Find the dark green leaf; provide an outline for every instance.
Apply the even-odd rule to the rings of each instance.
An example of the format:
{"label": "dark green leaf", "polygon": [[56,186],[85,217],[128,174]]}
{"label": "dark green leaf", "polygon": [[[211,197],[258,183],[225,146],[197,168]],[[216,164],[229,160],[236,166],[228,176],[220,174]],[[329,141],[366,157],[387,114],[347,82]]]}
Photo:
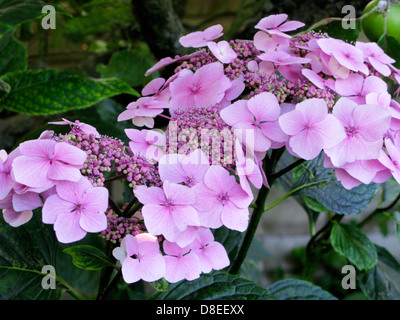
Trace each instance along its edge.
{"label": "dark green leaf", "polygon": [[4,24],[9,25],[14,27],[25,22],[40,18],[47,14],[42,14],[42,9],[45,4],[44,2],[37,0],[26,0],[22,1],[18,0],[0,0],[0,21]]}
{"label": "dark green leaf", "polygon": [[378,256],[378,263],[373,269],[363,273],[358,278],[360,287],[366,296],[371,300],[400,300],[400,264],[385,248],[375,245]]}
{"label": "dark green leaf", "polygon": [[59,299],[61,294],[61,286],[57,284],[56,289],[44,289],[42,286],[42,280],[47,274],[40,273],[45,265],[49,265],[54,266],[57,273],[56,257],[58,249],[58,243],[51,225],[42,224],[40,212],[35,211],[34,216],[28,223],[16,228],[11,227],[0,217],[0,300],[23,299],[33,300],[40,299]]}
{"label": "dark green leaf", "polygon": [[135,49],[128,49],[115,52],[112,56],[107,66],[100,64],[95,68],[101,75],[104,78],[114,77],[122,80],[134,87],[142,85],[150,79],[144,75],[149,68],[155,64],[151,57],[151,53],[147,47],[143,46]]}
{"label": "dark green leaf", "polygon": [[365,209],[377,192],[377,185],[372,183],[368,185],[361,185],[350,190],[345,189],[340,182],[336,179],[335,174],[333,169],[328,169],[323,166],[324,157],[321,153],[318,157],[312,160],[307,163],[300,179],[293,185],[292,190],[302,186],[307,186],[298,191],[294,195],[308,196],[318,201],[329,210],[341,214],[345,214],[347,215],[360,213],[364,209]]}
{"label": "dark green leaf", "polygon": [[397,237],[400,242],[400,213],[396,211],[392,213],[392,215],[394,222],[394,229]]}
{"label": "dark green leaf", "polygon": [[310,209],[316,212],[327,212],[328,210],[327,208],[318,201],[312,198],[305,196],[302,197],[302,198],[306,206]]}
{"label": "dark green leaf", "polygon": [[[350,28],[344,29],[342,23],[342,19],[332,18],[327,18],[315,24],[315,25],[309,28],[317,32],[327,33],[330,37],[343,40],[350,42],[355,42],[359,37],[361,33],[361,22],[358,18],[354,23],[354,28]],[[346,22],[344,22],[346,26]]]}
{"label": "dark green leaf", "polygon": [[391,57],[396,61],[394,64],[395,67],[400,68],[400,43],[394,38],[390,36],[386,35],[382,35],[379,39],[377,43],[384,51],[387,54]]}
{"label": "dark green leaf", "polygon": [[203,274],[200,278],[193,281],[182,281],[175,284],[170,284],[168,290],[164,292],[158,292],[151,296],[151,300],[261,300],[269,298],[268,291],[263,288],[256,285],[252,282],[236,276],[227,273],[222,271],[216,271],[209,274]]}
{"label": "dark green leaf", "polygon": [[374,267],[377,263],[377,254],[374,245],[363,231],[358,228],[345,224],[335,223],[331,231],[331,240],[332,246],[336,252],[347,258],[351,262],[360,270],[368,270]]}
{"label": "dark green leaf", "polygon": [[306,281],[293,279],[287,279],[276,282],[267,288],[270,293],[270,295],[278,300],[337,300],[337,298],[322,289],[318,286]]}
{"label": "dark green leaf", "polygon": [[51,69],[52,70],[32,70],[20,71],[7,74],[0,79],[11,85],[11,90],[8,96],[3,100],[2,104],[3,108],[20,113],[35,115],[54,114],[71,110],[85,108],[95,104],[105,98],[121,94],[126,94],[137,95],[137,92],[122,81],[118,79],[104,79],[96,80],[77,74]]}
{"label": "dark green leaf", "polygon": [[0,52],[0,75],[10,72],[22,70],[26,69],[27,65],[27,55],[26,50],[23,44],[11,37],[8,42],[6,46]]}
{"label": "dark green leaf", "polygon": [[67,253],[71,255],[73,259],[73,264],[78,267],[85,270],[99,270],[109,266],[113,266],[114,264],[106,254],[97,248],[90,245],[78,245],[76,246],[70,247],[63,250],[63,252]]}

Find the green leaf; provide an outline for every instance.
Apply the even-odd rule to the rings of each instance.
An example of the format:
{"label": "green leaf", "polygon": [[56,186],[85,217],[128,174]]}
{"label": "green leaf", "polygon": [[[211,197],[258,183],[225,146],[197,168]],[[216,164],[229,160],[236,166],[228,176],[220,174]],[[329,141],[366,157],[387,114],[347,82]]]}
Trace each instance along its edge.
{"label": "green leaf", "polygon": [[63,252],[67,253],[71,255],[73,259],[73,264],[77,267],[86,270],[100,270],[106,267],[113,266],[115,265],[106,254],[97,248],[90,245],[78,245],[76,246],[70,247],[63,250]]}
{"label": "green leaf", "polygon": [[47,13],[42,13],[42,9],[45,4],[44,2],[36,0],[26,0],[22,1],[18,0],[0,0],[0,21],[4,24],[14,27],[25,22],[26,22],[43,17]]}
{"label": "green leaf", "polygon": [[174,284],[170,284],[168,290],[164,292],[157,292],[150,297],[151,300],[261,300],[269,298],[268,291],[248,280],[227,273],[222,271],[215,271],[208,274],[202,274],[200,278],[193,281],[187,281],[185,280]]}
{"label": "green leaf", "polygon": [[368,270],[373,268],[378,263],[377,254],[374,245],[363,231],[358,228],[345,224],[335,223],[331,231],[331,240],[332,246],[336,252],[347,258],[351,262],[360,270]]}
{"label": "green leaf", "polygon": [[276,282],[266,289],[270,292],[270,295],[278,300],[337,300],[337,298],[332,295],[318,286],[306,281],[293,279],[287,279]]}
{"label": "green leaf", "polygon": [[15,71],[24,70],[27,68],[27,53],[25,48],[23,44],[18,41],[13,37],[10,37],[8,42],[6,46],[0,52],[0,76],[6,73]]}
{"label": "green leaf", "polygon": [[162,279],[150,283],[154,289],[160,292],[164,292],[168,290],[169,283],[163,278],[160,278]]}
{"label": "green leaf", "polygon": [[363,273],[358,278],[360,287],[366,296],[371,300],[400,300],[400,264],[386,249],[375,244],[376,249],[378,256],[378,263],[373,269]]}
{"label": "green leaf", "polygon": [[394,64],[395,67],[400,68],[400,43],[394,38],[390,36],[386,35],[382,35],[379,39],[377,43],[384,51],[387,54],[391,57],[396,61]]}
{"label": "green leaf", "polygon": [[103,78],[114,77],[122,80],[134,87],[142,85],[147,81],[152,79],[144,76],[148,69],[154,65],[154,61],[151,57],[151,53],[148,47],[142,46],[137,48],[124,50],[115,52],[111,57],[108,65],[101,64],[97,65],[96,70],[100,73]]}
{"label": "green leaf", "polygon": [[364,209],[365,209],[377,192],[377,185],[372,183],[368,185],[363,184],[350,190],[345,189],[335,176],[334,170],[323,167],[324,156],[321,153],[318,157],[310,161],[306,164],[302,175],[292,187],[291,190],[298,188],[300,189],[293,195],[307,196],[316,200],[329,210],[341,214],[350,215],[359,213]]}
{"label": "green leaf", "polygon": [[327,208],[318,201],[312,198],[305,196],[302,197],[302,198],[306,206],[310,209],[316,212],[327,212],[328,210]]}
{"label": "green leaf", "polygon": [[97,80],[85,77],[85,76],[52,69],[47,70],[32,70],[20,71],[9,73],[0,78],[11,86],[11,90],[7,97],[2,101],[2,107],[9,110],[20,113],[34,115],[54,114],[76,109],[86,108],[108,97],[123,94],[139,95],[130,87],[124,82],[118,79],[103,79]]}
{"label": "green leaf", "polygon": [[58,249],[58,243],[51,225],[42,224],[40,212],[35,211],[33,217],[28,223],[16,228],[10,226],[0,217],[0,300],[9,300],[13,299],[20,300],[30,300],[59,299],[62,292],[61,286],[57,284],[56,289],[44,289],[42,286],[42,280],[48,273],[41,273],[42,269],[45,265],[49,265],[54,266],[57,273],[56,257]]}
{"label": "green leaf", "polygon": [[394,227],[395,233],[399,241],[400,241],[400,213],[396,211],[392,213],[392,217],[394,221]]}
{"label": "green leaf", "polygon": [[351,28],[345,29],[342,24],[342,19],[338,18],[327,18],[318,22],[307,31],[313,30],[317,32],[327,33],[330,37],[350,42],[355,42],[359,37],[361,33],[362,28],[361,27],[361,22],[359,19],[355,20],[355,28]]}

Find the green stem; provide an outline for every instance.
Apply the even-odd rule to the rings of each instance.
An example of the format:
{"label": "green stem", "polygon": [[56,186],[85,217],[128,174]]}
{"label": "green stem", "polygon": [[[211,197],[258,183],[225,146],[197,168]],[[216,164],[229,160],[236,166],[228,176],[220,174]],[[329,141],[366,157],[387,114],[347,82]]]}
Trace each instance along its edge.
{"label": "green stem", "polygon": [[241,266],[245,259],[248,251],[255,235],[256,231],[262,215],[264,212],[264,204],[266,200],[269,193],[270,189],[263,185],[259,193],[255,204],[256,207],[252,214],[242,245],[240,248],[238,255],[231,267],[229,273],[234,274],[238,274]]}
{"label": "green stem", "polygon": [[[258,194],[255,204],[255,208],[251,216],[247,230],[237,256],[235,260],[230,269],[229,273],[234,274],[238,274],[241,266],[245,259],[256,232],[259,223],[262,215],[264,212],[264,206],[269,193],[270,189],[263,185]],[[269,183],[271,187],[274,181],[274,180],[270,178],[271,173],[275,168],[280,158],[284,152],[284,148],[273,150],[270,159],[266,158],[265,162],[263,167]]]}
{"label": "green stem", "polygon": [[285,195],[278,199],[274,202],[267,206],[265,206],[264,210],[265,212],[270,210],[276,206],[295,193],[305,188],[310,187],[314,185],[321,184],[321,183],[331,181],[331,179],[325,179],[316,181],[306,184],[302,185],[296,188],[291,190],[285,194]]}

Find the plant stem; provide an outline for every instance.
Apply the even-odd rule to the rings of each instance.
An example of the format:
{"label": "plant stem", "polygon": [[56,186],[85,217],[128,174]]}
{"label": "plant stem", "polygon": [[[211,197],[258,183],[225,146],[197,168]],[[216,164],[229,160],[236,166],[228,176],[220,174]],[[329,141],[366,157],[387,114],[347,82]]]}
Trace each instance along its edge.
{"label": "plant stem", "polygon": [[259,193],[255,204],[256,207],[252,214],[243,242],[241,246],[237,257],[231,267],[229,273],[234,274],[238,274],[241,266],[245,259],[248,251],[253,239],[258,225],[260,221],[261,217],[264,212],[264,204],[266,200],[269,193],[270,189],[263,185]]}
{"label": "plant stem", "polygon": [[[241,266],[245,259],[256,232],[259,223],[262,215],[264,212],[264,206],[269,193],[270,189],[263,185],[260,190],[257,197],[255,204],[255,208],[253,212],[245,235],[237,256],[228,273],[234,274],[238,274]],[[272,186],[274,180],[269,178],[272,172],[275,168],[278,162],[284,151],[284,148],[282,148],[277,150],[273,150],[272,154],[270,159],[266,159],[264,163],[264,170],[270,185]]]}
{"label": "plant stem", "polygon": [[290,165],[276,173],[271,174],[271,178],[274,180],[275,180],[280,177],[287,173],[307,160],[302,159],[298,159]]}

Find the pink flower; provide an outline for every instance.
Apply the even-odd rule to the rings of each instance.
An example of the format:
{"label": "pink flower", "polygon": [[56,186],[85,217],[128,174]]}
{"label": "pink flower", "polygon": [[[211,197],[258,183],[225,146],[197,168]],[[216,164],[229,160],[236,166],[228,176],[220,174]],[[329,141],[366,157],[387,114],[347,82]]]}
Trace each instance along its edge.
{"label": "pink flower", "polygon": [[164,153],[165,141],[165,136],[164,134],[154,130],[145,130],[129,129],[125,129],[125,133],[130,140],[129,146],[134,154],[139,154],[148,159],[157,160],[162,157]]}
{"label": "pink flower", "polygon": [[201,272],[201,268],[199,259],[197,255],[193,252],[189,246],[182,248],[175,243],[165,240],[163,243],[163,248],[166,255],[164,257],[166,268],[166,273],[164,277],[169,283],[175,283],[184,279],[191,281],[200,277]]}
{"label": "pink flower", "polygon": [[391,64],[396,61],[390,57],[384,52],[382,48],[379,47],[377,43],[371,42],[367,43],[361,42],[356,42],[355,46],[363,52],[364,56],[364,60],[370,63],[378,72],[387,77],[391,74],[391,71],[387,64]]}
{"label": "pink flower", "polygon": [[33,140],[22,143],[19,148],[22,155],[13,160],[12,167],[12,173],[16,182],[34,188],[49,188],[59,181],[72,181],[76,182],[80,180],[82,176],[80,172],[80,169],[86,160],[88,154],[76,147],[64,142],[58,142],[46,139],[47,140]]}
{"label": "pink flower", "polygon": [[11,175],[12,165],[13,160],[18,156],[20,155],[20,153],[19,148],[17,148],[8,155],[7,155],[6,151],[2,150],[0,150],[0,200],[4,199],[10,192],[12,190],[15,183]]}
{"label": "pink flower", "polygon": [[317,42],[322,51],[328,55],[334,57],[339,64],[344,67],[355,72],[360,71],[366,75],[370,74],[368,68],[364,63],[364,56],[362,51],[354,46],[342,40],[331,38],[318,39]]}
{"label": "pink flower", "polygon": [[108,207],[108,190],[103,187],[93,187],[89,180],[84,177],[78,182],[61,182],[56,187],[57,194],[48,197],[44,204],[42,212],[42,219],[45,224],[54,224],[54,228],[58,240],[63,243],[75,242],[84,238],[88,232],[94,233],[102,231],[107,228],[107,219],[105,213]]}
{"label": "pink flower", "polygon": [[171,100],[170,103],[172,108],[185,108],[198,106],[205,107],[219,103],[224,97],[226,89],[227,91],[231,86],[231,81],[224,75],[223,64],[216,62],[204,66],[198,69],[194,74],[190,73],[177,78],[177,79],[170,83]]}
{"label": "pink flower", "polygon": [[[254,130],[254,151],[267,151],[271,146],[271,140],[277,139],[281,141],[282,133],[278,126],[273,125],[278,120],[280,113],[280,108],[276,98],[272,93],[267,92],[263,92],[247,100],[239,100],[224,109],[220,111],[221,118],[235,129],[249,129]],[[244,140],[241,136],[237,138]]]}
{"label": "pink flower", "polygon": [[378,160],[387,168],[388,168],[393,176],[394,179],[399,183],[400,183],[400,149],[399,143],[393,143],[393,141],[387,138],[386,137],[385,141],[385,145],[387,153],[385,153],[382,149]]}
{"label": "pink flower", "polygon": [[3,216],[5,221],[13,227],[17,227],[22,225],[26,223],[32,218],[33,214],[33,210],[38,208],[42,206],[42,202],[38,194],[32,192],[28,192],[24,194],[17,194],[12,191],[8,195],[4,200],[0,200],[0,209],[3,209]]}
{"label": "pink flower", "polygon": [[197,211],[191,206],[195,204],[196,196],[192,188],[164,181],[163,188],[155,187],[138,186],[134,191],[135,196],[143,205],[142,213],[147,230],[154,235],[163,235],[168,241],[175,241],[180,234],[190,226],[199,226],[200,222]]}
{"label": "pink flower", "polygon": [[371,93],[387,93],[387,85],[381,78],[374,76],[364,77],[361,75],[352,73],[345,79],[338,79],[335,83],[334,89],[340,96],[349,98],[354,101],[358,104],[366,104],[366,96]]}
{"label": "pink flower", "polygon": [[100,135],[96,128],[92,126],[81,122],[77,120],[74,122],[68,120],[63,118],[63,121],[55,122],[49,122],[49,124],[60,125],[70,125],[72,129],[71,133],[72,135],[75,131],[79,131],[80,130],[88,134],[92,134],[95,136],[94,137],[98,138],[101,136]]}
{"label": "pink flower", "polygon": [[269,51],[259,55],[258,58],[259,58],[264,61],[271,62],[278,66],[286,65],[299,64],[303,64],[308,63],[312,60],[311,59],[294,56],[288,53],[281,51],[278,52],[274,51]]}
{"label": "pink flower", "polygon": [[223,27],[222,26],[218,24],[219,25],[215,25],[208,28],[203,31],[198,31],[188,34],[184,36],[179,39],[180,44],[185,47],[192,47],[197,48],[202,47],[207,45],[207,43],[222,36]]}
{"label": "pink flower", "polygon": [[266,32],[262,31],[258,31],[254,36],[254,45],[258,50],[263,51],[272,51],[276,50],[283,51],[282,48],[288,48],[290,44],[290,40],[285,36],[284,37],[280,35],[274,34],[270,34]]}
{"label": "pink flower", "polygon": [[168,106],[166,102],[157,100],[158,99],[154,96],[150,97],[144,97],[140,98],[136,101],[128,104],[127,109],[118,116],[118,121],[123,121],[131,119],[133,124],[139,127],[146,126],[150,128],[154,128],[154,117],[163,112],[164,108]]}
{"label": "pink flower", "polygon": [[358,105],[347,98],[340,98],[333,108],[333,114],[340,122],[345,129],[346,134],[344,139],[336,145],[330,148],[325,149],[326,154],[329,156],[334,166],[339,167],[343,166],[346,162],[353,162],[357,160],[378,159],[383,142],[383,137],[389,127],[390,121],[390,112],[377,105]]}
{"label": "pink flower", "polygon": [[159,245],[157,237],[147,233],[142,233],[135,236],[129,234],[122,240],[121,245],[113,250],[113,256],[120,261],[123,278],[126,283],[133,283],[141,280],[152,282],[161,279],[166,274],[166,266]]}
{"label": "pink flower", "polygon": [[204,183],[198,184],[192,188],[197,196],[195,207],[199,212],[199,216],[202,226],[213,228],[218,228],[224,225],[228,228],[235,230],[242,231],[246,230],[248,224],[249,214],[248,208],[253,198],[247,194],[236,181],[234,176],[231,176],[227,170],[220,166],[216,165],[211,165],[204,177]]}
{"label": "pink flower", "polygon": [[190,246],[195,254],[199,257],[201,272],[208,273],[212,270],[220,270],[230,265],[230,261],[225,248],[219,242],[214,241],[214,237],[210,229],[206,228],[199,228],[197,238]]}
{"label": "pink flower", "polygon": [[296,155],[304,159],[309,160],[315,158],[325,148],[332,147],[344,139],[345,135],[344,129],[336,118],[332,115],[328,114],[327,106],[324,100],[320,99],[309,99],[297,104],[295,110],[283,114],[279,119],[279,123],[283,131],[290,136],[289,145]]}
{"label": "pink flower", "polygon": [[160,158],[158,167],[161,180],[163,181],[167,180],[173,183],[184,183],[186,186],[191,187],[203,181],[204,176],[210,166],[208,158],[199,148],[188,155],[174,154],[167,154]]}
{"label": "pink flower", "polygon": [[227,41],[221,41],[217,43],[213,42],[209,42],[207,45],[210,50],[213,54],[220,62],[224,63],[228,63],[233,62],[231,61],[238,57],[237,56],[236,52],[232,49]]}
{"label": "pink flower", "polygon": [[290,38],[291,37],[283,32],[295,30],[299,28],[304,26],[304,23],[297,21],[290,21],[283,23],[288,18],[288,14],[278,14],[274,15],[271,15],[267,17],[263,18],[256,24],[255,28],[262,30],[270,34],[280,35],[278,36]]}
{"label": "pink flower", "polygon": [[342,183],[343,187],[349,190],[353,188],[362,184],[368,184],[372,182],[378,183],[382,183],[388,179],[389,179],[391,175],[389,170],[376,159],[370,160],[357,160],[351,163],[347,163],[341,167],[334,167],[330,159],[326,157],[324,160],[324,166],[327,168],[335,168],[335,175],[338,181]]}
{"label": "pink flower", "polygon": [[257,161],[253,156],[249,157],[243,153],[242,145],[237,138],[235,141],[235,150],[236,156],[235,161],[237,175],[238,175],[241,187],[247,192],[250,197],[252,195],[252,191],[250,186],[249,181],[252,183],[255,188],[260,189],[263,183],[263,176],[261,170],[259,166],[256,162]]}

